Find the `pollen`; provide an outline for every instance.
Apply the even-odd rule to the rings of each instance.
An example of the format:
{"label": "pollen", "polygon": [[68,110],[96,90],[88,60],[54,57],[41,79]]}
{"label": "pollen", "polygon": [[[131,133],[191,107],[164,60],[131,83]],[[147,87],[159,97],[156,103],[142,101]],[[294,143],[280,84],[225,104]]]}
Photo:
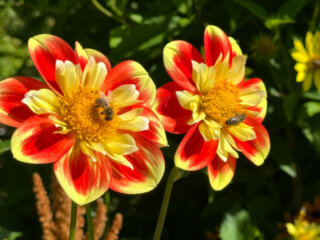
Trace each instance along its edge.
{"label": "pollen", "polygon": [[233,117],[244,112],[240,104],[239,89],[233,84],[224,80],[216,83],[214,87],[208,92],[208,94],[202,97],[203,103],[204,112],[214,120],[218,123],[223,126],[228,126],[225,124],[228,119]]}
{"label": "pollen", "polygon": [[102,140],[111,136],[116,132],[116,115],[113,116],[112,120],[108,121],[102,118],[101,117],[101,112],[97,105],[96,100],[100,98],[100,92],[97,90],[80,87],[81,88],[71,91],[60,99],[61,103],[61,114],[64,120],[68,125],[71,131],[76,135],[78,139],[85,140],[91,142],[101,142]]}

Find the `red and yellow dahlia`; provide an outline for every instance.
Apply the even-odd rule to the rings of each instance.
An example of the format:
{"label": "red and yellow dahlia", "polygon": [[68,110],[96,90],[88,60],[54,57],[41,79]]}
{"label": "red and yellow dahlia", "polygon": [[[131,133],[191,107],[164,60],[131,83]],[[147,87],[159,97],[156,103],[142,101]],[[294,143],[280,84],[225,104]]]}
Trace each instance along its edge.
{"label": "red and yellow dahlia", "polygon": [[174,81],[166,84],[158,89],[155,103],[153,107],[168,132],[181,134],[186,133],[177,150],[174,158],[176,166],[182,169],[192,171],[207,167],[210,183],[214,190],[221,190],[229,183],[233,177],[239,150],[256,165],[261,165],[269,153],[270,145],[269,135],[261,123],[266,115],[267,102],[265,86],[261,80],[256,78],[245,81],[244,77],[246,57],[242,53],[240,48],[234,39],[228,36],[219,28],[215,26],[208,26],[205,31],[204,38],[205,61],[194,46],[184,41],[173,41],[167,44],[164,49],[164,64],[168,73]]}
{"label": "red and yellow dahlia", "polygon": [[0,122],[17,128],[12,137],[11,146],[13,156],[20,161],[30,163],[54,163],[54,172],[61,185],[71,199],[78,204],[83,205],[96,199],[104,193],[109,187],[116,191],[129,194],[142,193],[152,189],[159,183],[164,171],[164,159],[159,147],[167,144],[164,130],[156,115],[150,109],[154,101],[156,93],[155,85],[143,67],[135,61],[125,61],[112,68],[108,59],[101,53],[92,49],[83,49],[78,42],[74,50],[63,40],[55,36],[45,34],[36,36],[30,39],[28,45],[31,58],[46,84],[34,79],[26,77],[14,77],[6,79],[0,82]]}

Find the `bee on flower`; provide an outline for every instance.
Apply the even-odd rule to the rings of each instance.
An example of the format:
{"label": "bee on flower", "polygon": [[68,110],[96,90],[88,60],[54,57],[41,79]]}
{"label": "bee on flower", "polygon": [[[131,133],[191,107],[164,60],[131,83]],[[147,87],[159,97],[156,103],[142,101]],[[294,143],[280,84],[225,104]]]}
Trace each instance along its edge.
{"label": "bee on flower", "polygon": [[297,61],[294,67],[297,72],[296,81],[299,82],[303,82],[303,90],[308,91],[312,86],[313,79],[315,86],[319,92],[320,90],[320,31],[318,31],[314,34],[310,31],[306,33],[305,42],[305,48],[303,44],[300,40],[294,40],[294,45],[295,49],[291,55],[293,59]]}
{"label": "bee on flower", "polygon": [[209,179],[213,189],[220,190],[229,184],[234,175],[236,160],[239,156],[238,151],[242,153],[257,166],[261,165],[268,155],[270,148],[270,142],[268,133],[262,124],[266,114],[267,104],[266,88],[259,78],[244,80],[246,58],[242,53],[240,48],[234,39],[226,35],[220,28],[211,25],[206,28],[204,36],[204,44],[205,60],[200,54],[198,50],[188,42],[179,40],[168,43],[163,50],[164,65],[173,82],[169,82],[158,89],[155,103],[153,107],[163,124],[166,131],[178,134],[186,134],[178,147],[174,157],[175,165],[179,168],[190,171],[194,171],[207,167]]}
{"label": "bee on flower", "polygon": [[38,164],[53,163],[55,175],[62,187],[73,201],[80,205],[93,201],[102,195],[109,187],[116,191],[129,194],[141,193],[152,190],[159,183],[164,171],[164,159],[159,147],[167,145],[165,133],[160,121],[150,109],[154,101],[156,93],[155,85],[145,70],[139,63],[132,61],[125,61],[112,68],[108,59],[101,53],[92,49],[83,49],[78,42],[74,50],[63,40],[55,36],[44,34],[30,38],[28,45],[30,54],[35,66],[43,78],[45,83],[29,77],[11,77],[0,82],[0,122],[17,128],[12,137],[11,146],[13,156],[19,161]]}

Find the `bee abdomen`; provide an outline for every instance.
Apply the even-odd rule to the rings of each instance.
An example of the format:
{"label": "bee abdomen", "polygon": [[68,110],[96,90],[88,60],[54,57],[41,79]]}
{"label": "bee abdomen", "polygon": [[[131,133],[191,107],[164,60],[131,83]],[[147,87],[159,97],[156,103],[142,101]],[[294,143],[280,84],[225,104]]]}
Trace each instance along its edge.
{"label": "bee abdomen", "polygon": [[235,116],[228,119],[227,119],[225,123],[228,125],[235,126],[233,125],[237,125],[245,120],[246,116],[244,113],[240,113],[242,114],[236,114]]}

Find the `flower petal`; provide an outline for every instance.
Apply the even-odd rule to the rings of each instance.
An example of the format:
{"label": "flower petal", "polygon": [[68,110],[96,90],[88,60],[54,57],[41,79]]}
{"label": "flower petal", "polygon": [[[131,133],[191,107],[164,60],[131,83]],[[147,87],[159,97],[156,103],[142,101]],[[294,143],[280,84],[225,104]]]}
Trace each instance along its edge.
{"label": "flower petal", "polygon": [[[261,101],[258,105],[254,106],[249,106],[245,109],[245,113],[251,117],[254,118],[259,121],[262,122],[265,117],[267,109],[267,98],[266,89],[264,84],[262,80],[258,78],[253,78],[248,80],[240,82],[238,86],[240,90],[240,95],[244,95],[242,96],[256,94],[259,96],[257,97],[264,95],[261,100]],[[255,99],[259,101],[259,99],[255,98]]]}
{"label": "flower petal", "polygon": [[243,122],[246,124],[253,127],[253,131],[254,130],[257,137],[253,140],[247,141],[241,141],[236,138],[234,138],[234,139],[239,150],[250,160],[256,165],[258,166],[262,164],[266,158],[269,153],[270,149],[270,142],[269,135],[267,131],[261,123],[253,119],[248,118]]}
{"label": "flower petal", "polygon": [[[134,132],[138,132],[148,130],[149,128],[149,122],[148,118],[141,116],[136,116],[136,117],[129,120],[123,121],[120,123],[119,124],[118,129],[126,130]],[[125,115],[130,114],[132,114],[129,112],[140,110],[140,109],[135,109],[121,115],[119,115],[119,119],[120,118]],[[141,108],[140,115],[143,109],[142,110]]]}
{"label": "flower petal", "polygon": [[218,140],[205,141],[200,133],[199,128],[199,124],[196,124],[190,129],[184,137],[177,149],[174,159],[176,166],[182,169],[191,171],[198,170],[206,166],[213,159],[216,154],[217,149],[218,145]]}
{"label": "flower petal", "polygon": [[151,110],[147,108],[143,107],[143,111],[140,116],[147,118],[149,121],[149,126],[147,130],[138,133],[140,135],[146,138],[150,141],[155,144],[159,147],[163,147],[168,146],[166,135],[164,128],[156,114]]}
{"label": "flower petal", "polygon": [[191,125],[204,119],[206,116],[205,112],[203,110],[202,104],[202,100],[199,95],[194,95],[189,92],[186,90],[182,91],[177,91],[176,93],[179,104],[185,109],[192,111],[192,119],[190,119],[187,123]]}
{"label": "flower petal", "polygon": [[28,106],[21,102],[27,92],[33,89],[36,90],[43,88],[47,88],[46,85],[39,81],[38,80],[26,77],[11,77],[0,82],[0,122],[7,125],[15,127],[19,127],[21,123],[35,114],[30,110]]}
{"label": "flower petal", "polygon": [[160,181],[163,175],[165,167],[165,164],[163,156],[161,152],[157,146],[148,140],[141,136],[137,134],[133,134],[137,146],[139,150],[129,155],[125,156],[128,161],[132,164],[133,168],[131,168],[115,162],[112,162],[112,166],[113,170],[112,179],[110,184],[110,188],[118,192],[129,194],[135,194],[147,192],[155,188]]}
{"label": "flower petal", "polygon": [[156,88],[154,83],[144,68],[138,63],[134,61],[128,61],[121,62],[121,63],[115,66],[107,76],[106,80],[102,86],[101,91],[107,92],[108,90],[112,91],[120,86],[130,84],[134,84],[136,89],[139,93],[138,101],[139,99],[141,103],[138,104],[148,107],[151,107],[155,99],[156,92]]}
{"label": "flower petal", "polygon": [[303,81],[303,90],[306,91],[307,91],[311,88],[312,84],[312,80],[313,74],[312,72],[308,72]]}
{"label": "flower petal", "polygon": [[112,102],[114,106],[115,107],[119,109],[120,108],[121,108],[133,105],[139,102],[137,99],[139,98],[139,92],[136,88],[136,85],[132,84],[125,84],[118,87],[112,91]]}
{"label": "flower petal", "polygon": [[165,130],[171,133],[177,133],[179,134],[187,132],[190,127],[187,123],[192,118],[192,112],[181,107],[178,101],[176,94],[177,91],[181,91],[183,89],[179,85],[174,82],[170,82],[160,87],[157,91],[156,100],[152,108],[157,115],[163,125]]}
{"label": "flower petal", "polygon": [[75,65],[71,62],[67,60],[67,61],[64,62],[60,60],[57,60],[56,62],[55,75],[55,79],[63,94],[67,94],[70,90],[77,89],[79,85],[80,87],[82,72],[79,64]]}
{"label": "flower petal", "polygon": [[100,89],[106,78],[107,74],[107,70],[106,65],[102,62],[97,63],[94,59],[95,58],[91,57],[83,71],[82,80],[82,85],[87,88],[96,89]]}
{"label": "flower petal", "polygon": [[234,175],[234,173],[236,165],[236,158],[235,158],[230,155],[228,157],[227,161],[225,162],[220,159],[218,155],[216,155],[214,159],[208,164],[208,175],[210,183],[213,189],[217,191],[224,189],[231,181]]}
{"label": "flower petal", "polygon": [[192,74],[192,78],[195,83],[197,87],[197,88],[202,95],[206,95],[213,87],[215,83],[215,76],[216,72],[214,67],[209,67],[205,64],[192,61],[192,69],[193,67]]}
{"label": "flower petal", "polygon": [[243,54],[241,49],[237,42],[234,38],[230,37],[228,37],[229,40],[232,48],[232,52],[233,52],[232,56],[241,55]]}
{"label": "flower petal", "polygon": [[107,57],[100,52],[93,49],[88,49],[90,48],[84,49],[83,49],[79,42],[76,42],[75,45],[75,53],[77,58],[77,62],[79,62],[82,70],[84,70],[85,67],[90,58],[93,57],[96,63],[102,62],[103,63],[104,63],[107,69],[107,73],[111,71],[111,65]]}
{"label": "flower petal", "polygon": [[197,49],[189,43],[184,41],[179,40],[177,41],[172,41],[166,45],[163,51],[163,59],[165,68],[172,79],[179,85],[184,89],[193,92],[197,91],[196,87],[192,78],[192,61],[200,63],[204,62],[202,57]]}
{"label": "flower petal", "polygon": [[92,202],[98,198],[107,191],[111,178],[111,172],[110,161],[108,158],[97,152],[95,153],[97,161],[92,161],[91,157],[83,153],[77,143],[68,153],[64,155],[62,159],[58,161],[54,164],[54,171],[57,178],[60,184],[70,198],[77,204],[82,205]]}
{"label": "flower petal", "polygon": [[[206,27],[204,37],[204,46],[206,61],[207,65],[210,66],[215,65],[217,59],[219,58],[220,54],[222,54],[222,59],[227,56],[227,55],[232,56],[232,50],[230,42],[226,34],[219,28],[216,26],[210,25]],[[231,62],[232,58],[230,58]]]}
{"label": "flower petal", "polygon": [[60,104],[59,100],[57,96],[54,92],[48,89],[41,89],[36,91],[32,90],[26,93],[24,99],[23,97],[22,102],[26,104],[34,113],[39,114],[51,113],[55,114],[59,114],[60,112]]}
{"label": "flower petal", "polygon": [[52,35],[46,34],[41,34],[29,39],[28,46],[30,55],[37,69],[43,78],[52,89],[60,93],[61,91],[56,81],[55,76],[55,71],[56,61],[59,60],[64,61],[68,60],[74,64],[76,64],[76,58],[74,52],[70,46],[66,42],[60,38]]}
{"label": "flower petal", "polygon": [[245,70],[246,57],[243,55],[238,55],[232,58],[232,65],[228,72],[227,77],[228,81],[229,81],[236,85],[241,82],[244,78]]}
{"label": "flower petal", "polygon": [[247,125],[243,123],[241,123],[239,124],[234,126],[230,126],[228,129],[229,134],[230,133],[238,139],[242,141],[246,141],[251,140],[256,138],[256,135],[252,127]]}
{"label": "flower petal", "polygon": [[11,148],[14,158],[20,161],[30,163],[49,163],[58,161],[61,157],[67,153],[74,144],[74,139],[72,135],[64,135],[57,133],[58,129],[54,124],[48,117],[49,116],[44,114],[42,115],[36,115],[26,120],[22,124],[14,133],[11,140]]}

